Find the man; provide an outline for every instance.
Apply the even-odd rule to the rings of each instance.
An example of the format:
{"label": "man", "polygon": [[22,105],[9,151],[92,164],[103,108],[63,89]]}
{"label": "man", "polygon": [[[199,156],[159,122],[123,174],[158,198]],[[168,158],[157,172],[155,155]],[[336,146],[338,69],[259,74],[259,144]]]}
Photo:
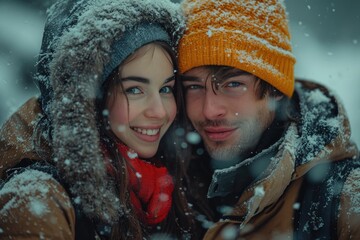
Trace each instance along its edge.
{"label": "man", "polygon": [[312,82],[294,80],[294,69],[295,59],[291,51],[290,37],[284,3],[276,0],[243,0],[239,1],[217,0],[185,0],[183,6],[187,21],[186,30],[179,44],[179,65],[185,91],[186,113],[194,129],[201,137],[201,143],[193,145],[193,155],[189,164],[188,177],[188,191],[195,210],[199,213],[197,218],[204,232],[204,239],[360,239],[360,166],[358,149],[350,140],[350,126],[343,107],[332,93],[323,86]]}

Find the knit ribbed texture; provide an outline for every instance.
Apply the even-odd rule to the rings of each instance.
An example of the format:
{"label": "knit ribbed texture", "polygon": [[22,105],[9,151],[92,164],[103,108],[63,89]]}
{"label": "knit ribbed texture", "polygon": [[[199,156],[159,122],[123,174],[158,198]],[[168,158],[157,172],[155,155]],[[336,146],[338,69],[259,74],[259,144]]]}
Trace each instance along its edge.
{"label": "knit ribbed texture", "polygon": [[105,66],[103,75],[103,79],[106,80],[110,73],[129,56],[141,47],[152,42],[157,41],[162,41],[167,43],[171,46],[171,41],[169,36],[167,32],[161,26],[154,23],[147,23],[143,23],[125,31],[120,39],[114,42],[112,46],[111,57],[110,62]]}
{"label": "knit ribbed texture", "polygon": [[187,18],[187,28],[179,44],[179,64],[180,72],[183,73],[195,67],[206,65],[224,65],[234,67],[249,72],[266,81],[286,95],[291,97],[294,90],[294,70],[295,58],[291,52],[290,35],[286,16],[285,7],[281,1],[271,0],[185,0],[183,4],[184,12]]}

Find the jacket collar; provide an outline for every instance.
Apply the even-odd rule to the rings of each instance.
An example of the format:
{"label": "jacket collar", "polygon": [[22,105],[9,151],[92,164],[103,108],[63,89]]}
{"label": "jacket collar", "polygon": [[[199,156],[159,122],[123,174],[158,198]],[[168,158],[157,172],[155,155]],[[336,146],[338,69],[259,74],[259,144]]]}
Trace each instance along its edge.
{"label": "jacket collar", "polygon": [[208,197],[223,196],[229,193],[236,187],[237,180],[229,181],[229,179],[235,179],[242,176],[237,176],[241,168],[260,161],[270,161],[266,169],[242,192],[238,202],[229,214],[233,216],[241,216],[243,220],[241,227],[245,225],[251,217],[262,211],[266,207],[277,201],[291,182],[296,179],[303,176],[307,172],[315,165],[329,161],[336,161],[348,157],[353,157],[358,155],[357,147],[349,141],[350,136],[349,123],[342,106],[337,99],[322,86],[312,83],[303,81],[299,81],[296,85],[296,93],[298,101],[295,102],[300,108],[301,121],[297,123],[292,122],[288,127],[281,138],[275,143],[254,156],[232,167],[215,171],[209,188]]}

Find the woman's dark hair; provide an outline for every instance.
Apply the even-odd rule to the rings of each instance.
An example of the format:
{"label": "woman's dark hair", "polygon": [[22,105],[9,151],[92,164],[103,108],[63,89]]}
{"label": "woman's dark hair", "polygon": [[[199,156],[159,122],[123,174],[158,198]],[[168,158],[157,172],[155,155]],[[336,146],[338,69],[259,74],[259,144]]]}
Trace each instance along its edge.
{"label": "woman's dark hair", "polygon": [[[175,120],[163,137],[159,145],[159,150],[154,158],[166,166],[173,177],[175,185],[175,189],[173,193],[173,206],[168,216],[156,229],[143,225],[137,217],[130,201],[128,186],[127,162],[117,149],[117,143],[120,141],[111,130],[108,122],[108,118],[107,114],[103,114],[109,97],[114,97],[116,89],[123,86],[120,79],[121,67],[115,69],[105,81],[101,91],[100,96],[96,101],[96,108],[98,120],[98,128],[100,135],[101,143],[108,153],[111,160],[111,163],[116,170],[115,176],[113,176],[120,202],[124,209],[124,216],[120,218],[116,226],[113,226],[111,239],[126,239],[130,237],[134,239],[142,239],[157,233],[178,238],[182,238],[192,230],[193,222],[189,207],[184,194],[182,186],[182,179],[185,172],[184,166],[185,152],[181,147],[182,139],[183,136],[176,134],[177,130],[182,128],[181,123],[181,119],[175,118]],[[174,94],[176,101],[178,112],[183,110],[183,99],[180,80],[179,82],[176,73],[175,78]],[[177,60],[173,49],[167,44],[163,42],[152,42],[165,50],[169,55],[174,68],[175,74],[177,70]],[[135,54],[124,60],[122,64],[126,62],[130,62],[138,56]],[[182,114],[177,114],[180,116],[186,116]]]}

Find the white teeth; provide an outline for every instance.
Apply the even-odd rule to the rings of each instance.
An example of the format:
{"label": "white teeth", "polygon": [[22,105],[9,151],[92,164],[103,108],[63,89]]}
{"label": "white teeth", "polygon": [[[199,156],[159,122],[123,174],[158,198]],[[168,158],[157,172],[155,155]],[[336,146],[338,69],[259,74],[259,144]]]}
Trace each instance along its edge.
{"label": "white teeth", "polygon": [[145,129],[135,128],[133,129],[139,133],[146,135],[152,136],[157,134],[159,131],[159,129]]}

